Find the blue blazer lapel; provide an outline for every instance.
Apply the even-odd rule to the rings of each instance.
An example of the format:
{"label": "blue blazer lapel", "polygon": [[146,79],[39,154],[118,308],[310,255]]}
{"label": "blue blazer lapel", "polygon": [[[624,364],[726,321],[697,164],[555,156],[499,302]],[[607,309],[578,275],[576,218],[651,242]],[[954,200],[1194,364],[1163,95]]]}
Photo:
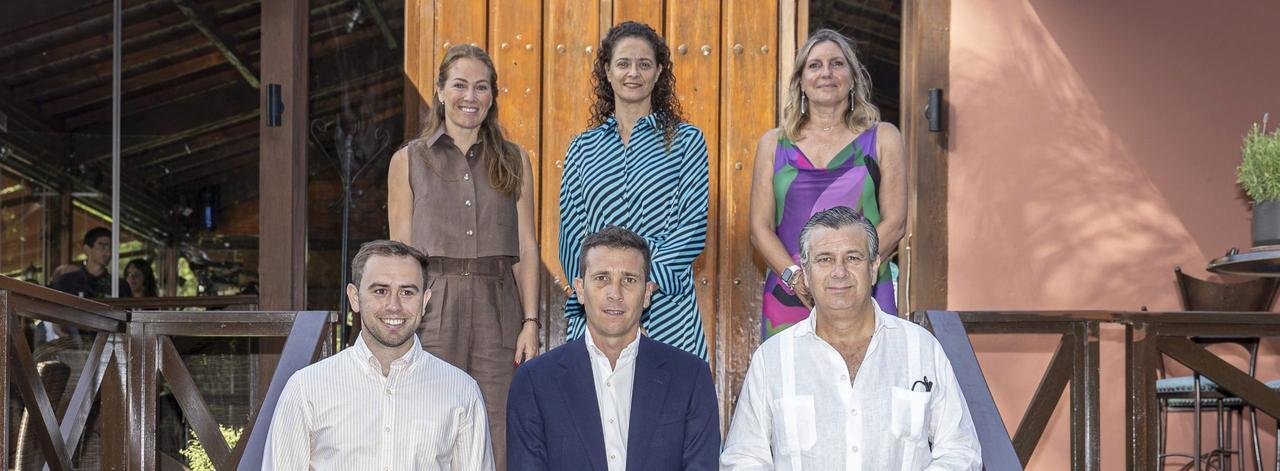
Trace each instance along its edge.
{"label": "blue blazer lapel", "polygon": [[590,359],[586,351],[585,337],[575,340],[570,346],[570,350],[561,360],[560,365],[565,368],[559,381],[567,409],[593,469],[600,471],[606,471],[605,449],[603,441],[603,434]]}
{"label": "blue blazer lapel", "polygon": [[648,449],[669,389],[670,374],[663,368],[667,358],[650,344],[657,341],[642,336],[638,348],[627,444],[627,470],[646,470],[644,463],[650,453]]}

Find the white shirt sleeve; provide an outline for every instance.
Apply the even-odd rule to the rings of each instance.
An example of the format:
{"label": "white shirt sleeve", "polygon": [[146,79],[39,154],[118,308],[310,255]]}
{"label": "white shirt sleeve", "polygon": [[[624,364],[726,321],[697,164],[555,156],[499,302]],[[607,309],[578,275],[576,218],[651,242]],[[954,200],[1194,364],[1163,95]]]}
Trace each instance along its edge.
{"label": "white shirt sleeve", "polygon": [[768,394],[768,384],[765,372],[766,366],[758,348],[752,359],[737,403],[720,462],[720,470],[773,470],[773,460],[770,442],[772,420]]}
{"label": "white shirt sleeve", "polygon": [[310,467],[310,455],[312,448],[311,440],[313,425],[311,406],[302,393],[302,388],[298,383],[298,377],[295,373],[286,384],[282,391],[272,418],[267,440],[267,444],[262,463],[262,469],[272,471],[307,471]]}
{"label": "white shirt sleeve", "polygon": [[932,447],[931,453],[932,458],[926,470],[972,470],[977,471],[982,469],[980,446],[968,408],[951,366],[941,346],[934,343],[934,359],[935,369],[938,379],[931,398],[931,421],[929,425]]}
{"label": "white shirt sleeve", "polygon": [[465,470],[472,470],[493,471],[495,467],[486,411],[479,388],[476,384],[472,383],[474,391],[468,408],[457,435],[453,459],[454,469]]}

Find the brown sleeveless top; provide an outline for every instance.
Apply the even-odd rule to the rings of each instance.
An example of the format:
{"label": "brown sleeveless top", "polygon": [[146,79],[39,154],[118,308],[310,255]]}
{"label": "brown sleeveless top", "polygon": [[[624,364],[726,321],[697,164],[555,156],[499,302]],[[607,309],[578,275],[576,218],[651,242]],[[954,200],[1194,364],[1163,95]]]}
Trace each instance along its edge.
{"label": "brown sleeveless top", "polygon": [[414,140],[408,144],[410,185],[413,198],[411,245],[432,257],[475,258],[498,256],[519,257],[517,230],[516,197],[500,193],[489,183],[488,168],[479,152],[478,142],[465,156],[442,130],[429,138]]}

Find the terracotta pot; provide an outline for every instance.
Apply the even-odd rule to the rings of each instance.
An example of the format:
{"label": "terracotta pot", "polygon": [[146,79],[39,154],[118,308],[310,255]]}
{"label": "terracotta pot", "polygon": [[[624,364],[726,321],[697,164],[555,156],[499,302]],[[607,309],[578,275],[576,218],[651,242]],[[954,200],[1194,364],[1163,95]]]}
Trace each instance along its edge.
{"label": "terracotta pot", "polygon": [[1253,247],[1280,245],[1280,200],[1269,200],[1255,203],[1253,208],[1252,233]]}

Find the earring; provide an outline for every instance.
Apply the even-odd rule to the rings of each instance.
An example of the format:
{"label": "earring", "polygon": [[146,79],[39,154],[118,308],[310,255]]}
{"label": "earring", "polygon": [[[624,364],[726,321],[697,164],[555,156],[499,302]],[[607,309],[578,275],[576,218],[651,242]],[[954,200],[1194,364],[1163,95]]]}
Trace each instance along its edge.
{"label": "earring", "polygon": [[850,98],[849,103],[850,111],[854,110],[856,106],[856,99],[855,94],[853,90],[851,90],[850,93]]}
{"label": "earring", "polygon": [[800,114],[802,115],[806,114],[807,108],[807,97],[802,92],[801,96],[800,105]]}

